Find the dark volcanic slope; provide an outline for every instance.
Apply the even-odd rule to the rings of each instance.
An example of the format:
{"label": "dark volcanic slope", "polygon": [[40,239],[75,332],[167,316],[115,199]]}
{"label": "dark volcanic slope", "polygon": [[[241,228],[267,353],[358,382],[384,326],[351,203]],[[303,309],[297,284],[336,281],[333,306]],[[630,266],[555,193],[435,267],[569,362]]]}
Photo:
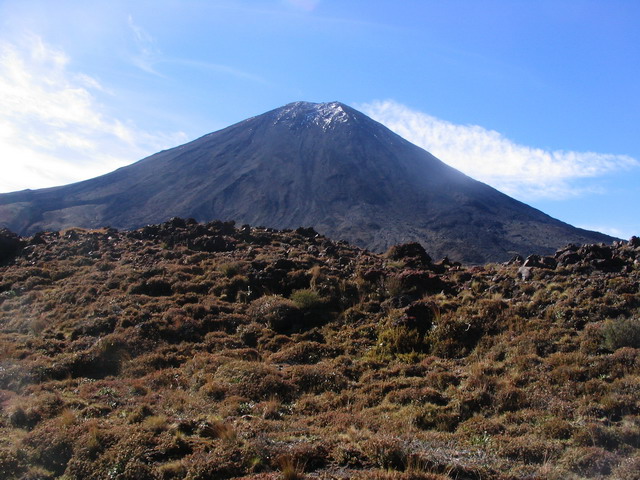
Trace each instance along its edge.
{"label": "dark volcanic slope", "polygon": [[466,176],[357,111],[340,103],[317,104],[297,102],[249,119],[181,146],[154,155],[104,176],[67,186],[0,195],[0,225],[22,234],[31,234],[39,230],[56,230],[71,226],[133,228],[161,221],[173,216],[192,217],[201,220],[221,219],[280,228],[311,226],[326,235],[379,251],[397,243],[419,240],[433,256],[448,255],[454,259],[478,263],[505,259],[514,253],[545,253],[568,243],[588,243],[611,241],[612,237],[571,227]]}

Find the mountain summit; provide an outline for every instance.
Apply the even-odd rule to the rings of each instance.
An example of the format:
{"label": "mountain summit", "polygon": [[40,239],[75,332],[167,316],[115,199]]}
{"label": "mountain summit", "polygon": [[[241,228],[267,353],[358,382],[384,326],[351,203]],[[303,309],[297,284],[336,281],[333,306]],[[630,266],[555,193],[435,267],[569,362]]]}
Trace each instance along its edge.
{"label": "mountain summit", "polygon": [[201,221],[220,219],[278,228],[314,227],[320,233],[378,251],[398,243],[418,241],[433,255],[474,263],[505,260],[514,254],[546,253],[568,243],[591,243],[613,240],[605,235],[576,228],[557,220],[451,168],[426,151],[410,143],[360,112],[339,102],[323,103],[295,102],[204,136],[187,144],[158,153],[106,175],[70,185],[32,191],[28,190],[0,195],[0,225],[24,235],[39,231],[78,226],[90,228],[108,225],[127,229],[160,222],[174,216],[193,217]]}

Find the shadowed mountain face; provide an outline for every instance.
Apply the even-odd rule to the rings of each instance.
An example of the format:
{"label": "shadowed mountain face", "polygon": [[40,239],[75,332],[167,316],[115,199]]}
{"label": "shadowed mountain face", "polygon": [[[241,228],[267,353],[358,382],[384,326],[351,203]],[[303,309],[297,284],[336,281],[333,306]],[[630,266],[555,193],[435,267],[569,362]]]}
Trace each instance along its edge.
{"label": "shadowed mountain face", "polygon": [[23,235],[75,226],[91,228],[105,226],[129,229],[163,221],[173,216],[193,217],[201,221],[219,219],[278,228],[312,226],[320,233],[378,251],[398,243],[420,241],[434,258],[446,255],[453,259],[474,263],[505,260],[513,254],[548,253],[568,243],[592,243],[613,240],[606,235],[574,228],[468,177],[354,109],[337,102],[321,104],[297,102],[249,119],[181,146],[155,154],[136,163],[100,177],[66,186],[0,195],[0,225]]}

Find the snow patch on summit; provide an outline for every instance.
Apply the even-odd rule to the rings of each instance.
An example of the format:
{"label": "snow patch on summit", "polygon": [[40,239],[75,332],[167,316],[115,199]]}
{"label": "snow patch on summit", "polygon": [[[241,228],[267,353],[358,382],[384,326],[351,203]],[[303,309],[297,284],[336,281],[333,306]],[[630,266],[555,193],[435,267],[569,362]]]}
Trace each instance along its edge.
{"label": "snow patch on summit", "polygon": [[342,105],[336,102],[332,102],[334,103],[318,104],[316,108],[317,115],[313,118],[313,122],[323,127],[323,130],[336,123],[346,123],[349,119],[347,112],[343,109]]}
{"label": "snow patch on summit", "polygon": [[349,122],[349,115],[344,108],[339,102],[321,103],[295,102],[284,107],[279,111],[274,121],[274,125],[282,122],[302,125],[303,126],[315,125],[320,126],[325,131],[330,128],[334,128],[337,124]]}

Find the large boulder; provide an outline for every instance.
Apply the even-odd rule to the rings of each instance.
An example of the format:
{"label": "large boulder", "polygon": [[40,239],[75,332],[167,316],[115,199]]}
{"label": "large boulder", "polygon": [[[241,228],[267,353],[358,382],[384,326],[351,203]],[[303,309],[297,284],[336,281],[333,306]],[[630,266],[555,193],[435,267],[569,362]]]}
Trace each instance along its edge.
{"label": "large boulder", "polygon": [[431,266],[432,258],[427,254],[424,248],[420,243],[414,242],[396,245],[389,248],[385,255],[388,258],[395,261],[402,261],[406,266],[415,268]]}
{"label": "large boulder", "polygon": [[24,246],[25,242],[18,235],[3,227],[0,231],[0,263],[3,263],[14,257]]}

